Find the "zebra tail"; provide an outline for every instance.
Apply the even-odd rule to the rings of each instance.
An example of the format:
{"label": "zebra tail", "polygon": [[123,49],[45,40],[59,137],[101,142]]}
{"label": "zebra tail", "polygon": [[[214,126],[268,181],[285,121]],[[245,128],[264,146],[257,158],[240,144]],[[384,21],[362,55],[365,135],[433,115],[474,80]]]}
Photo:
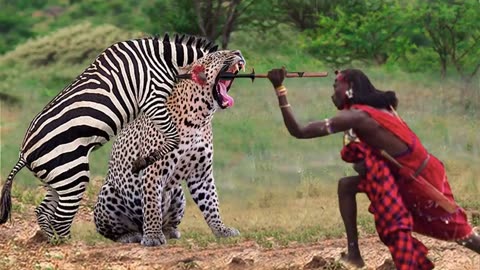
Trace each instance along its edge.
{"label": "zebra tail", "polygon": [[0,224],[4,224],[5,223],[10,219],[11,211],[11,191],[13,180],[16,174],[26,165],[26,161],[22,159],[21,157],[10,173],[3,187],[1,192],[0,205]]}

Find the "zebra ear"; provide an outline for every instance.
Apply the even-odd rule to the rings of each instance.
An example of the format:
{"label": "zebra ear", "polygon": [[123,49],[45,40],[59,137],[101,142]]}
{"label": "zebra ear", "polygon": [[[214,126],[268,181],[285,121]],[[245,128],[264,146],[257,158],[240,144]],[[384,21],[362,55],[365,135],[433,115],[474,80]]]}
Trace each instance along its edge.
{"label": "zebra ear", "polygon": [[181,75],[190,73],[192,68],[193,64],[189,64],[189,65],[179,67],[178,70],[178,75]]}
{"label": "zebra ear", "polygon": [[193,64],[194,63],[181,67],[178,68],[178,73],[177,78],[187,78],[202,86],[204,86],[207,82],[207,77],[205,72],[205,68],[203,65]]}

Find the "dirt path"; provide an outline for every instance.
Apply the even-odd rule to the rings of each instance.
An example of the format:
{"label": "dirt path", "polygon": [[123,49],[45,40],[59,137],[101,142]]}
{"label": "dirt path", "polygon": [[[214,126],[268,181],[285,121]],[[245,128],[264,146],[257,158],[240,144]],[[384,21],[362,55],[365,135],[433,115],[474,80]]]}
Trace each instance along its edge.
{"label": "dirt path", "polygon": [[[254,242],[245,242],[235,245],[226,245],[214,244],[206,248],[170,246],[151,248],[146,248],[136,244],[98,244],[94,246],[89,246],[82,242],[75,241],[57,246],[36,242],[31,239],[38,227],[35,223],[32,215],[18,217],[14,217],[13,222],[0,226],[0,269],[350,269],[338,261],[339,255],[344,249],[345,239],[335,239],[302,245],[298,244],[279,248],[262,248]],[[443,242],[420,236],[419,238],[430,248],[430,257],[436,265],[436,269],[455,269],[476,270],[480,269],[480,255],[474,253],[453,243]],[[382,263],[390,257],[387,249],[375,236],[361,239],[360,244],[368,267],[365,269],[391,269]],[[89,214],[79,213],[77,218],[89,220]]]}

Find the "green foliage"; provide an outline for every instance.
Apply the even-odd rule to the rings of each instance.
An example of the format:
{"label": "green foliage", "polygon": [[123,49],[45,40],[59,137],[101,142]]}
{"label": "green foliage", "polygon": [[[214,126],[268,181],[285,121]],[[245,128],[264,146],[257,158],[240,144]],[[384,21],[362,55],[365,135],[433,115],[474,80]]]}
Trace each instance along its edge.
{"label": "green foliage", "polygon": [[366,1],[356,1],[344,6],[337,6],[335,16],[320,15],[317,28],[305,32],[303,45],[307,51],[316,56],[323,59],[333,67],[337,67],[349,64],[354,60],[360,60],[368,62],[373,61],[378,64],[383,64],[391,57],[400,57],[412,47],[408,38],[409,32],[416,30],[408,26],[408,22],[411,21],[411,11],[409,7],[392,0],[388,1],[377,1],[370,0]]}
{"label": "green foliage", "polygon": [[0,34],[2,37],[0,40],[0,55],[6,52],[15,47],[15,45],[26,40],[26,39],[34,35],[30,29],[30,20],[25,16],[18,13],[14,10],[10,8],[0,8]]}
{"label": "green foliage", "polygon": [[165,0],[154,0],[145,5],[144,12],[151,22],[146,30],[150,32],[158,32],[161,30],[171,32],[176,32],[204,36],[214,41],[218,41],[223,48],[227,48],[229,44],[232,33],[243,30],[264,29],[271,27],[277,22],[276,17],[270,18],[265,18],[264,14],[273,12],[275,6],[268,0],[229,1],[221,0],[206,0],[202,1],[180,0],[171,1]]}
{"label": "green foliage", "polygon": [[44,66],[52,64],[76,64],[90,62],[100,53],[115,42],[122,41],[134,37],[134,34],[125,31],[110,25],[106,25],[95,27],[88,23],[85,23],[61,29],[49,35],[30,40],[0,58],[0,62],[9,62],[22,63],[34,66]]}
{"label": "green foliage", "polygon": [[[241,35],[250,40],[253,47],[263,47],[282,42],[280,32],[285,25],[294,26],[288,34],[295,39],[287,54],[295,53],[299,58],[307,58],[311,55],[335,68],[354,64],[358,61],[380,65],[387,64],[391,67],[397,65],[410,72],[439,72],[446,77],[447,69],[473,83],[480,67],[480,18],[480,3],[476,0],[405,1],[395,0],[362,0],[346,1],[309,0],[305,1],[293,0],[276,1],[260,0],[230,1],[218,0],[151,0],[147,1],[123,0],[102,1],[98,0],[62,0],[18,1],[4,0],[6,6],[0,10],[0,54],[8,51],[28,38],[49,33],[55,30],[87,21],[96,26],[108,24],[124,29],[161,35],[165,32],[175,32],[206,36],[226,48],[235,37]],[[49,62],[54,55],[45,54],[48,58],[38,60]],[[297,33],[304,31],[300,38]],[[276,49],[277,54],[285,53]],[[277,39],[269,38],[276,35]]]}
{"label": "green foliage", "polygon": [[198,24],[197,19],[192,1],[186,0],[169,1],[167,0],[155,0],[147,2],[143,9],[144,14],[152,23],[144,30],[151,33],[173,32],[184,33],[195,35],[200,35],[200,30]]}
{"label": "green foliage", "polygon": [[398,62],[406,71],[411,72],[421,72],[419,73],[437,72],[437,75],[440,70],[438,63],[438,56],[432,47],[421,46],[417,47],[417,46],[405,54]]}
{"label": "green foliage", "polygon": [[274,5],[277,9],[273,15],[275,17],[280,21],[291,24],[297,29],[301,31],[318,27],[318,20],[320,15],[331,17],[335,16],[335,8],[349,3],[351,1],[341,0],[336,1],[324,0],[283,0],[275,2],[277,3]]}
{"label": "green foliage", "polygon": [[430,41],[432,48],[438,55],[440,62],[442,75],[445,76],[447,72],[447,60],[451,63],[459,74],[465,79],[471,81],[480,68],[480,3],[476,0],[453,1],[447,0],[438,1],[420,2],[416,10],[421,14],[421,20],[424,26],[426,34]]}
{"label": "green foliage", "polygon": [[82,18],[82,20],[88,20],[96,24],[111,24],[123,29],[131,30],[144,29],[148,22],[148,21],[143,12],[144,3],[140,3],[136,0],[111,0],[107,1],[99,0],[82,0],[68,12],[65,15],[71,18]]}
{"label": "green foliage", "polygon": [[45,5],[47,5],[49,1],[47,0],[37,0],[33,1],[29,0],[2,0],[5,5],[5,6],[9,7],[16,8],[19,10],[26,10],[37,9],[45,7]]}

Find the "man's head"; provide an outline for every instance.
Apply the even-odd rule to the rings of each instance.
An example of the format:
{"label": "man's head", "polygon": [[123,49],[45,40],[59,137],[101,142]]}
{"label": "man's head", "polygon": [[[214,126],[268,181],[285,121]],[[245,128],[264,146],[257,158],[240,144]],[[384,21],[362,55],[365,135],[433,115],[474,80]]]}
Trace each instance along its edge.
{"label": "man's head", "polygon": [[396,109],[398,102],[394,91],[383,91],[376,89],[365,74],[361,71],[357,69],[348,69],[340,71],[336,71],[336,78],[333,86],[334,90],[334,94],[332,96],[332,100],[335,106],[340,110],[349,108],[352,104],[361,104],[370,106],[381,109],[390,109],[391,106]]}

